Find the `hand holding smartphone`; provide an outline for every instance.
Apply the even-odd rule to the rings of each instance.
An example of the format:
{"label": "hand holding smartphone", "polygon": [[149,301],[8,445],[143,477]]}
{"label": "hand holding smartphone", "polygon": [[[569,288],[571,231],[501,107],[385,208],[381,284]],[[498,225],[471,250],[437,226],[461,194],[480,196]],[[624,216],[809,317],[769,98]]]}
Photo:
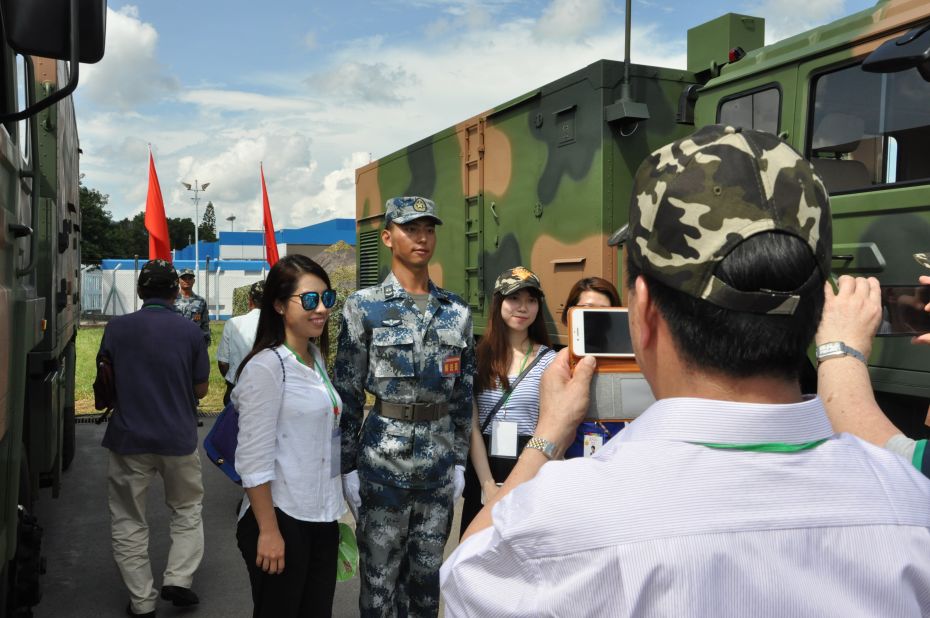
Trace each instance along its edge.
{"label": "hand holding smartphone", "polygon": [[597,360],[597,368],[591,387],[591,401],[587,416],[590,420],[629,420],[638,416],[655,401],[651,390],[634,358],[627,308],[604,308],[572,307],[568,314],[570,361],[573,367],[582,356],[593,355]]}
{"label": "hand holding smartphone", "polygon": [[930,313],[924,310],[930,300],[930,286],[920,285],[881,285],[882,320],[877,333],[878,336],[914,336],[930,332]]}

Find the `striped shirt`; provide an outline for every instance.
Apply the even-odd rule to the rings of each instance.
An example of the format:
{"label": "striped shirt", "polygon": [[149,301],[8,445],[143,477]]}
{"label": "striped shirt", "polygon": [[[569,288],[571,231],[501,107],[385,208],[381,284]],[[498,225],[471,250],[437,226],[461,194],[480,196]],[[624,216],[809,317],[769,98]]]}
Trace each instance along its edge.
{"label": "striped shirt", "polygon": [[[546,463],[534,479],[518,487],[493,508],[493,525],[463,542],[441,568],[441,581],[447,616],[666,616],[779,617],[836,616],[904,617],[930,615],[930,482],[900,457],[847,434],[834,435],[819,398],[792,405],[743,404],[697,399],[667,399],[657,402],[592,457]],[[762,452],[705,445],[802,444],[820,444],[797,452]]]}
{"label": "striped shirt", "polygon": [[[494,420],[516,421],[518,425],[518,435],[528,436],[532,435],[535,429],[539,413],[539,384],[543,373],[555,357],[555,352],[545,346],[540,346],[536,356],[542,356],[537,363],[517,385],[506,402],[495,415]],[[499,387],[479,392],[476,397],[479,413],[479,421],[478,428],[482,427],[488,415],[504,394],[503,390]],[[518,375],[508,376],[509,383],[513,383]],[[493,421],[484,433],[490,435]]]}

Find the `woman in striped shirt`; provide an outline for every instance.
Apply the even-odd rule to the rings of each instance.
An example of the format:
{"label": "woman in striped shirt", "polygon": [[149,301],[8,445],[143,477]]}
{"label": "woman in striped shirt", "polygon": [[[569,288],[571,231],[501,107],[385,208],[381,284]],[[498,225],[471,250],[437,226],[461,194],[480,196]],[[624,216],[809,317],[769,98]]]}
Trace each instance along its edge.
{"label": "woman in striped shirt", "polygon": [[[496,280],[487,330],[476,348],[478,369],[476,374],[470,455],[467,468],[461,524],[462,533],[482,507],[482,497],[490,499],[515,465],[516,458],[532,435],[538,418],[540,377],[554,357],[540,307],[543,296],[538,277],[526,268],[517,267],[503,272]],[[514,389],[510,386],[526,368],[530,369]],[[503,403],[488,422],[488,418],[499,402]]]}

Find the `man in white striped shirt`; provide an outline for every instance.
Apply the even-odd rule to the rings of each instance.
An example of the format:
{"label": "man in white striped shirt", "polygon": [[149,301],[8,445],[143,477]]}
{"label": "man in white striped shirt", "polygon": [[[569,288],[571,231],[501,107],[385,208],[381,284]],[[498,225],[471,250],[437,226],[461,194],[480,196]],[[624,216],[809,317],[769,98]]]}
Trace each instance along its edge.
{"label": "man in white striped shirt", "polygon": [[800,154],[770,134],[713,125],[652,154],[637,172],[628,226],[610,240],[626,244],[630,327],[637,358],[658,402],[590,458],[545,464],[564,450],[585,410],[594,360],[586,357],[571,374],[564,349],[543,377],[537,432],[499,493],[476,518],[440,572],[447,616],[772,616],[920,616],[930,612],[930,483],[899,457],[845,434],[834,435],[820,399],[802,397],[796,371],[817,327],[832,250],[829,205],[823,184]]}

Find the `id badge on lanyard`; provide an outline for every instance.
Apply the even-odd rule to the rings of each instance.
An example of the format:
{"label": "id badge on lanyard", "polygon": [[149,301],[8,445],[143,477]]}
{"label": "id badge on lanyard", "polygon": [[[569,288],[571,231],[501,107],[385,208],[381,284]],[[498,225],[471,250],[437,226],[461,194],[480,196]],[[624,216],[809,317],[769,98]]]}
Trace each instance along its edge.
{"label": "id badge on lanyard", "polygon": [[512,458],[517,458],[518,434],[518,423],[514,421],[501,420],[495,419],[492,423],[490,450],[490,455],[495,457]]}

